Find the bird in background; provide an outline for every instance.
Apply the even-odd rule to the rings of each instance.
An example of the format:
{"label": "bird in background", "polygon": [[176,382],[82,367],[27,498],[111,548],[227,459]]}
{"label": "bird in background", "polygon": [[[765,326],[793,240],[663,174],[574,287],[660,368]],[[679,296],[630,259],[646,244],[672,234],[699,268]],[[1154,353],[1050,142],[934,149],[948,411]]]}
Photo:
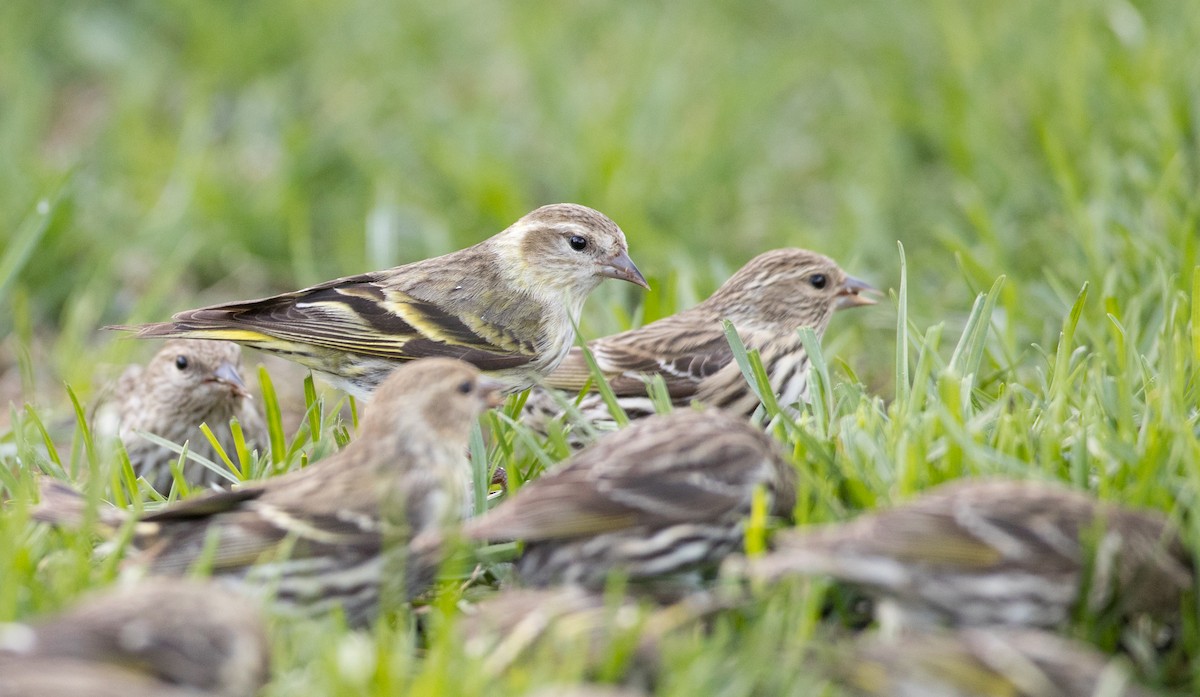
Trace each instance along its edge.
{"label": "bird in background", "polygon": [[[869,284],[847,275],[832,259],[808,250],[788,248],[764,252],[747,263],[708,298],[696,306],[635,329],[588,342],[587,347],[627,415],[636,419],[656,412],[647,394],[647,378],[661,375],[673,404],[680,406],[696,401],[749,417],[760,403],[737,365],[721,321],[730,320],[747,349],[757,349],[781,405],[787,406],[806,399],[808,358],[797,328],[809,327],[821,338],[835,311],[876,303],[865,294],[875,291]],[[593,378],[582,348],[574,347],[544,382],[544,386],[578,393]],[[562,399],[535,388],[526,403],[525,416],[532,427],[544,432],[546,423],[562,413]],[[602,430],[614,430],[616,425],[599,393],[584,395],[578,407],[583,416]]]}
{"label": "bird in background", "polygon": [[392,368],[421,357],[450,357],[464,360],[502,381],[509,393],[527,389],[561,362],[575,338],[574,326],[587,296],[607,277],[649,287],[629,256],[624,232],[611,220],[596,210],[572,203],[539,207],[496,235],[467,249],[381,271],[338,279],[298,291],[261,299],[206,307],[176,314],[171,322],[119,328],[137,330],[139,337],[179,337],[233,341],[285,357],[329,377],[337,387],[366,400]]}
{"label": "bird in background", "polygon": [[[61,679],[63,673],[97,673],[135,690],[138,685],[158,686],[169,694],[170,686],[192,688],[223,697],[254,697],[269,677],[270,649],[261,610],[252,600],[232,595],[212,581],[159,578],[105,590],[87,597],[62,613],[23,624],[0,624],[0,685],[26,684],[24,695],[44,694],[33,687],[59,684],[63,690],[52,694],[72,694],[65,689],[75,682]],[[27,677],[16,679],[10,668],[23,668]],[[88,688],[75,695],[93,695]]]}
{"label": "bird in background", "polygon": [[[134,525],[131,564],[153,575],[182,575],[199,565],[238,590],[269,596],[283,613],[314,615],[340,609],[351,625],[366,625],[379,611],[381,595],[402,603],[430,585],[442,561],[443,531],[457,523],[472,476],[466,456],[470,431],[483,411],[500,403],[500,384],[462,361],[442,358],[417,360],[397,369],[383,382],[362,419],[358,435],[342,450],[307,467],[242,488],[193,497],[144,516]],[[66,494],[60,485],[42,486],[42,501],[32,513],[36,519],[62,524],[78,523],[82,498]],[[100,523],[113,527],[114,510],[99,513]]]}
{"label": "bird in background", "polygon": [[1125,664],[1081,643],[1038,630],[991,627],[953,631],[907,632],[893,641],[874,636],[845,644],[818,647],[813,666],[830,677],[846,694],[864,697],[1105,697],[1151,697],[1153,693],[1134,682]]}
{"label": "bird in background", "polygon": [[[161,494],[167,495],[174,481],[171,465],[179,460],[178,454],[143,437],[140,432],[153,434],[178,444],[188,443],[188,451],[220,465],[221,458],[198,426],[207,424],[228,456],[236,460],[236,449],[230,425],[231,418],[238,420],[248,450],[266,446],[269,441],[265,423],[242,378],[240,370],[241,349],[236,343],[175,339],[166,342],[145,367],[136,364],[127,368],[102,401],[96,406],[93,421],[95,430],[100,434],[119,437],[128,455],[134,472]],[[199,487],[218,485],[227,486],[232,482],[198,462],[189,459],[183,464],[182,475],[189,485]]]}
{"label": "bird in background", "polygon": [[1193,591],[1195,565],[1176,528],[1157,512],[1122,507],[1055,484],[989,479],[956,482],[938,487],[903,505],[866,514],[850,522],[782,532],[775,537],[776,550],[746,564],[750,576],[773,581],[794,574],[825,575],[860,586],[880,599],[879,616],[887,628],[1002,625],[1052,628],[1065,624],[1080,605],[1089,612],[1122,620],[1144,615],[1163,620],[1178,619],[1183,595]]}
{"label": "bird in background", "polygon": [[719,410],[698,411],[689,409],[645,418],[618,432],[604,436],[557,467],[521,487],[512,497],[464,526],[463,535],[472,540],[523,540],[525,548],[515,567],[522,582],[533,587],[565,582],[602,587],[614,570],[637,582],[717,565],[725,556],[744,547],[745,521],[750,514],[755,491],[762,489],[770,516],[791,520],[796,500],[796,473],[773,439],[744,420]]}

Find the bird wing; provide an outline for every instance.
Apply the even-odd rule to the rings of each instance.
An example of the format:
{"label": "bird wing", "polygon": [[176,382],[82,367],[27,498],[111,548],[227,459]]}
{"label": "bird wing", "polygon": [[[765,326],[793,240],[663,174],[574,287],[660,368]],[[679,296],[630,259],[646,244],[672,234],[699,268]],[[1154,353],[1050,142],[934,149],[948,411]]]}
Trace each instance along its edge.
{"label": "bird wing", "polygon": [[350,353],[393,360],[405,360],[431,356],[455,357],[472,363],[485,370],[500,370],[522,366],[536,357],[535,346],[506,335],[501,328],[487,328],[478,320],[461,311],[461,304],[452,303],[445,283],[454,283],[446,278],[419,277],[401,288],[397,278],[403,276],[400,269],[343,278],[298,291],[262,299],[214,306],[178,313],[171,322],[144,325],[137,328],[140,337],[190,337],[249,343],[268,350],[294,351],[296,345],[308,345],[336,353]]}
{"label": "bird wing", "polygon": [[[644,396],[646,392],[644,376],[662,375],[672,400],[682,401],[694,397],[702,381],[720,370],[733,360],[732,351],[717,321],[708,322],[685,313],[663,319],[641,328],[589,342],[588,347],[616,396]],[[566,358],[547,379],[547,385],[560,389],[579,391],[591,376],[584,352],[578,347],[573,347]]]}
{"label": "bird wing", "polygon": [[151,523],[192,520],[209,517],[241,508],[245,503],[261,496],[265,491],[259,487],[249,487],[236,490],[215,492],[174,503],[160,510],[143,516],[138,522]]}
{"label": "bird wing", "polygon": [[477,539],[522,539],[531,541],[569,538],[643,526],[652,528],[687,522],[714,521],[747,514],[753,487],[766,479],[763,448],[739,433],[715,433],[677,429],[657,435],[641,427],[647,420],[626,429],[627,437],[611,437],[580,453],[568,465],[527,484],[509,501],[468,525],[466,534]]}
{"label": "bird wing", "polygon": [[938,566],[987,568],[1002,562],[1003,554],[992,545],[958,524],[951,512],[905,508],[882,512],[875,521],[868,545],[875,552],[904,561]]}
{"label": "bird wing", "polygon": [[229,494],[246,494],[240,490],[187,501],[143,519],[136,529],[135,545],[145,551],[145,560],[153,571],[161,573],[181,573],[203,558],[209,559],[214,572],[233,570],[277,557],[298,558],[311,557],[336,549],[379,550],[382,530],[377,521],[350,513],[343,515],[337,513],[313,514],[291,506],[271,504],[256,499],[262,494],[238,499]]}

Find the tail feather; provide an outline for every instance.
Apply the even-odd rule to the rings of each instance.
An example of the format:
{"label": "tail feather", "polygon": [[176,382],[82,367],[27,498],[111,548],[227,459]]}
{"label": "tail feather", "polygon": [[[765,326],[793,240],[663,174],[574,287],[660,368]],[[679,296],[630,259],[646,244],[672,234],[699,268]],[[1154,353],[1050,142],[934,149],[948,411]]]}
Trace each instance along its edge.
{"label": "tail feather", "polygon": [[[62,482],[48,477],[42,477],[39,482],[39,495],[40,501],[31,511],[31,518],[57,526],[73,528],[82,527],[88,519],[89,501],[81,492]],[[125,513],[113,507],[101,506],[95,511],[95,521],[103,527],[111,529],[119,528],[126,520]]]}
{"label": "tail feather", "polygon": [[205,323],[186,319],[178,321],[154,323],[138,325],[110,325],[103,328],[109,330],[136,332],[136,338],[179,338],[217,340],[239,342],[259,342],[272,341],[271,337],[260,332],[247,329],[212,325]]}

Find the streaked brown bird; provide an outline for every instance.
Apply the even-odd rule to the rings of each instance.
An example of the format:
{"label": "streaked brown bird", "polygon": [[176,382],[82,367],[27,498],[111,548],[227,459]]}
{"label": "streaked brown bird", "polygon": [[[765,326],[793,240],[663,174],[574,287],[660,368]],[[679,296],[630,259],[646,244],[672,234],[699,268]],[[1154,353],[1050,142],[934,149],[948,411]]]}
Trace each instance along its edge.
{"label": "streaked brown bird", "polygon": [[777,550],[748,564],[751,575],[772,580],[793,574],[821,574],[860,586],[881,598],[882,619],[902,627],[948,624],[966,626],[997,625],[1053,627],[1066,623],[1079,603],[1093,614],[1114,612],[1117,619],[1143,615],[1167,619],[1178,614],[1183,594],[1192,591],[1194,563],[1176,528],[1157,512],[1131,509],[1096,500],[1084,493],[1047,483],[1000,480],[975,480],[945,484],[903,505],[867,514],[851,522],[783,532],[776,536]]}
{"label": "streaked brown bird", "polygon": [[[240,590],[268,594],[281,610],[302,614],[319,614],[340,608],[349,623],[360,626],[374,619],[382,596],[402,601],[420,592],[433,580],[442,558],[442,532],[459,518],[471,479],[466,454],[471,427],[486,408],[500,404],[500,385],[463,361],[441,358],[417,360],[394,371],[380,386],[355,439],[342,450],[307,467],[241,489],[191,498],[145,516],[134,526],[133,547],[141,552],[132,561],[153,574],[178,575],[199,564]],[[43,486],[43,501],[33,513],[37,519],[64,524],[79,522],[81,499],[65,497],[60,486]],[[112,525],[111,512],[100,512],[99,522]]]}
{"label": "streaked brown bird", "polygon": [[97,663],[67,658],[31,658],[0,655],[0,697],[218,697],[214,693],[176,686],[154,679],[136,671],[104,663]]}
{"label": "streaked brown bird", "polygon": [[[787,406],[806,399],[808,358],[797,329],[809,326],[820,338],[836,310],[876,303],[865,294],[874,290],[869,284],[847,275],[833,260],[809,250],[788,248],[769,251],[752,259],[701,304],[636,329],[588,342],[588,347],[626,414],[635,419],[655,412],[647,393],[647,377],[662,376],[674,405],[681,406],[694,401],[749,416],[760,403],[739,369],[723,329],[722,320],[731,320],[746,348],[758,350],[780,404]],[[583,351],[575,346],[544,383],[550,387],[578,393],[592,377]],[[562,413],[559,401],[543,391],[534,390],[526,404],[526,414],[533,426],[544,431],[545,421]],[[584,417],[608,431],[616,427],[600,395],[588,394],[578,406]]]}
{"label": "streaked brown bird", "polygon": [[[178,459],[178,454],[143,437],[140,432],[149,433],[181,445],[186,442],[190,451],[221,466],[221,460],[199,426],[207,424],[228,456],[237,461],[230,419],[239,421],[248,450],[265,447],[269,441],[264,420],[246,388],[240,370],[241,348],[234,343],[177,339],[166,342],[145,367],[134,365],[127,368],[102,403],[97,405],[93,421],[99,434],[111,433],[121,439],[136,475],[143,477],[160,493],[168,493],[174,480],[171,467]],[[230,485],[233,481],[190,459],[182,467],[183,477],[191,486]]]}
{"label": "streaked brown bird", "polygon": [[796,498],[795,472],[770,437],[739,418],[717,410],[697,411],[689,409],[647,418],[595,442],[557,468],[524,485],[514,496],[464,527],[465,536],[478,540],[522,540],[526,544],[516,567],[522,581],[533,586],[561,583],[601,586],[615,569],[632,580],[646,580],[718,564],[726,555],[743,547],[745,525],[756,490],[762,488],[770,515],[791,520]]}
{"label": "streaked brown bird", "polygon": [[691,626],[720,611],[736,606],[738,601],[715,592],[690,592],[664,606],[648,599],[629,596],[613,597],[605,592],[567,585],[544,588],[507,588],[465,608],[460,626],[464,634],[464,647],[469,655],[482,659],[484,671],[498,675],[513,666],[523,665],[533,656],[553,655],[567,661],[576,661],[582,656],[590,674],[613,668],[613,647],[634,647],[621,677],[624,683],[651,685],[658,676],[661,665],[661,641],[670,633]]}
{"label": "streaked brown bird", "polygon": [[[92,595],[63,613],[26,624],[0,625],[0,662],[10,661],[15,665],[31,662],[54,667],[47,678],[61,678],[65,667],[79,663],[104,664],[131,670],[158,684],[193,688],[224,697],[254,697],[269,677],[270,651],[264,623],[256,602],[230,594],[215,583],[177,579],[149,579],[139,583],[111,589]],[[11,686],[12,674],[0,668],[0,683]],[[75,694],[92,694],[87,690]]]}
{"label": "streaked brown bird", "polygon": [[824,670],[850,694],[865,697],[1066,697],[1150,697],[1153,693],[1135,683],[1121,660],[1115,660],[1086,645],[1042,631],[991,627],[986,629],[966,629],[953,632],[910,632],[890,641],[872,638],[833,647]]}
{"label": "streaked brown bird", "polygon": [[367,398],[386,375],[400,363],[423,357],[454,357],[470,363],[504,382],[509,392],[527,389],[561,362],[574,338],[574,326],[586,298],[605,277],[625,280],[644,287],[649,286],[628,255],[625,234],[612,220],[595,210],[575,204],[553,204],[534,210],[494,237],[463,250],[381,271],[337,279],[310,288],[263,299],[220,305],[178,313],[171,322],[136,326],[139,337],[181,337],[234,341],[291,359],[329,377],[337,385],[359,398]]}

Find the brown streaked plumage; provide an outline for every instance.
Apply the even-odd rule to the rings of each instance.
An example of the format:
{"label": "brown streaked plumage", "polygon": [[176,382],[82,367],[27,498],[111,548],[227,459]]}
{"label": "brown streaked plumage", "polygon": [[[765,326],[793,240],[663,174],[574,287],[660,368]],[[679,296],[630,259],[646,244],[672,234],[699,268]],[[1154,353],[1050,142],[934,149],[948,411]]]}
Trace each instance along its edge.
{"label": "brown streaked plumage", "polygon": [[181,687],[162,682],[135,671],[103,663],[97,663],[67,658],[31,658],[0,655],[0,697],[217,697],[214,693]]}
{"label": "brown streaked plumage", "polygon": [[725,556],[743,546],[744,524],[756,488],[766,492],[769,513],[790,520],[796,499],[795,472],[771,438],[742,420],[718,410],[696,411],[689,409],[648,417],[619,432],[605,436],[552,471],[525,485],[510,499],[465,526],[464,534],[478,540],[522,539],[526,545],[517,566],[522,581],[533,586],[562,582],[596,586],[604,583],[611,571],[619,570],[634,580],[645,580],[718,564]]}
{"label": "brown streaked plumage", "polygon": [[[180,579],[149,579],[141,582],[97,593],[60,614],[28,624],[0,626],[0,660],[19,656],[22,661],[37,660],[51,665],[62,659],[123,667],[165,684],[198,689],[221,697],[253,697],[269,677],[270,651],[264,623],[257,603],[232,595],[215,583]],[[10,676],[0,671],[0,683],[5,683]]]}
{"label": "brown streaked plumage", "polygon": [[[686,405],[693,400],[748,416],[760,403],[739,370],[725,335],[721,320],[731,321],[748,349],[758,349],[782,406],[806,399],[808,358],[796,329],[807,326],[821,337],[835,310],[875,303],[862,294],[873,290],[868,284],[846,275],[833,260],[809,250],[786,248],[763,253],[751,260],[699,305],[636,329],[590,341],[587,346],[627,414],[634,419],[654,412],[645,387],[648,375],[662,376],[674,405]],[[592,378],[583,351],[576,346],[544,383],[550,387],[577,392]],[[535,389],[526,405],[526,413],[535,427],[562,412],[556,399]],[[584,397],[579,409],[589,420],[611,430],[614,426],[602,400],[595,394]]]}
{"label": "brown streaked plumage", "polygon": [[636,647],[622,682],[653,682],[659,672],[661,643],[665,636],[685,627],[692,626],[717,612],[737,606],[740,600],[713,592],[691,592],[665,605],[643,598],[606,596],[605,592],[567,585],[548,588],[507,588],[463,609],[464,647],[469,655],[482,659],[484,670],[498,675],[512,666],[524,664],[536,652],[546,652],[566,660],[576,660],[582,651],[590,672],[598,671],[612,659],[611,649],[615,645],[629,646],[629,639],[636,639]]}
{"label": "brown streaked plumage", "polygon": [[[113,434],[121,439],[136,475],[143,477],[160,493],[167,494],[174,482],[170,466],[179,459],[177,454],[142,437],[139,432],[151,433],[181,445],[187,441],[189,451],[220,465],[221,460],[199,426],[207,423],[228,456],[237,461],[229,420],[236,418],[241,426],[248,450],[266,447],[268,440],[265,423],[245,386],[240,371],[241,348],[235,343],[176,339],[166,342],[146,366],[130,366],[122,375],[104,402],[97,406],[94,421],[97,432]],[[230,485],[232,481],[189,459],[183,466],[183,477],[191,486]]]}
{"label": "brown streaked plumage", "polygon": [[850,694],[865,697],[1090,697],[1151,697],[1152,692],[1134,683],[1123,661],[1113,659],[1088,646],[1044,631],[991,627],[950,632],[908,632],[892,641],[871,638],[817,652],[825,657],[823,671]]}
{"label": "brown streaked plumage", "polygon": [[[470,429],[484,409],[499,404],[500,384],[460,360],[433,358],[415,361],[397,369],[381,384],[354,440],[341,451],[306,468],[233,491],[191,498],[145,516],[135,525],[132,546],[140,552],[133,561],[153,574],[181,575],[202,559],[213,574],[239,589],[269,593],[279,607],[314,614],[340,608],[351,624],[366,624],[377,614],[381,593],[403,600],[419,592],[431,581],[441,560],[442,531],[458,519],[471,481],[466,455]],[[60,486],[43,487],[45,499],[35,512],[37,519],[68,524],[80,518],[81,499],[65,496]],[[111,514],[101,514],[102,522],[111,524]]]}
{"label": "brown streaked plumage", "polygon": [[624,233],[612,220],[595,210],[575,204],[554,204],[534,210],[494,237],[457,252],[377,272],[337,279],[309,288],[272,297],[181,312],[170,322],[140,326],[137,335],[230,340],[283,356],[330,377],[334,383],[361,398],[367,398],[382,379],[400,363],[423,357],[451,357],[464,360],[503,381],[510,392],[525,389],[555,368],[569,349],[574,337],[573,325],[588,294],[605,278],[617,278],[648,287],[628,255]]}
{"label": "brown streaked plumage", "polygon": [[1115,612],[1118,618],[1146,614],[1166,619],[1178,612],[1183,594],[1192,591],[1194,562],[1175,528],[1156,512],[1130,509],[1098,501],[1083,493],[1048,483],[977,479],[944,485],[900,506],[867,514],[851,522],[777,534],[777,550],[748,564],[751,575],[772,580],[793,574],[824,574],[861,586],[881,598],[885,619],[909,627],[943,623],[966,626],[997,625],[1052,627],[1064,624],[1080,601],[1093,613]]}

